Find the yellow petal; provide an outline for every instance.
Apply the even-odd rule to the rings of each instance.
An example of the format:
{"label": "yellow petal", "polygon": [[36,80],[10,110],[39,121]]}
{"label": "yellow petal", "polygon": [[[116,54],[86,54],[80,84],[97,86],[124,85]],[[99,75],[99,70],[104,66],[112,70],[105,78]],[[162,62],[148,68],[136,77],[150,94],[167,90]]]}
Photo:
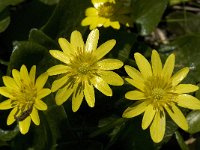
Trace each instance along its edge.
{"label": "yellow petal", "polygon": [[64,38],[59,38],[58,41],[60,46],[64,53],[68,56],[71,56],[69,55],[74,53],[74,51],[72,49],[71,44]]}
{"label": "yellow petal", "polygon": [[9,98],[13,98],[12,93],[11,95],[12,91],[12,90],[6,87],[0,87],[0,94],[4,96]]}
{"label": "yellow petal", "polygon": [[105,56],[109,51],[110,53],[110,51],[114,46],[116,43],[117,42],[113,39],[111,40],[110,40],[104,43],[97,48],[94,55],[96,56],[97,60],[99,60]]}
{"label": "yellow petal", "polygon": [[143,113],[147,107],[149,103],[148,101],[143,101],[145,102],[142,102],[139,104],[135,106],[131,107],[129,107],[124,111],[122,116],[125,118],[131,118],[139,115]]}
{"label": "yellow petal", "polygon": [[148,78],[148,77],[152,76],[152,72],[150,64],[146,58],[142,55],[139,53],[135,53],[134,55],[136,63],[141,73],[144,78]]}
{"label": "yellow petal", "polygon": [[32,65],[29,75],[30,79],[32,83],[35,83],[35,79],[36,71],[36,65],[34,65],[33,67]]}
{"label": "yellow petal", "polygon": [[144,84],[144,78],[143,78],[141,73],[137,70],[134,68],[130,66],[127,65],[124,67],[126,72],[130,77],[138,82],[142,82],[140,83]]}
{"label": "yellow petal", "polygon": [[55,58],[66,64],[70,63],[69,62],[69,58],[70,59],[66,54],[58,50],[50,50],[49,53]]}
{"label": "yellow petal", "polygon": [[21,80],[23,80],[26,85],[27,83],[27,86],[30,82],[30,80],[29,76],[28,71],[25,65],[22,65],[20,69],[20,76]]}
{"label": "yellow petal", "polygon": [[102,71],[99,73],[101,77],[102,77],[104,81],[111,85],[118,86],[124,85],[123,84],[124,82],[122,78],[117,74],[112,71]]}
{"label": "yellow petal", "polygon": [[19,89],[19,87],[16,83],[14,79],[8,76],[3,76],[3,81],[5,85],[6,86],[11,89]]}
{"label": "yellow petal", "polygon": [[93,21],[97,19],[97,17],[88,17],[84,18],[81,22],[81,25],[84,26],[86,26],[92,24]]}
{"label": "yellow petal", "polygon": [[85,98],[87,102],[90,107],[94,107],[95,103],[95,98],[94,89],[93,85],[92,85],[88,83],[85,84],[84,92]]}
{"label": "yellow petal", "polygon": [[19,129],[22,134],[26,134],[29,130],[31,121],[31,117],[29,115],[27,118],[22,121],[19,121]]}
{"label": "yellow petal", "polygon": [[52,92],[55,92],[56,91],[64,85],[66,84],[66,83],[69,79],[68,75],[66,75],[61,78],[56,80],[52,83],[52,87],[51,88]]}
{"label": "yellow petal", "polygon": [[106,70],[112,70],[121,68],[123,66],[123,62],[117,59],[104,59],[102,60],[97,62],[97,64],[99,67],[99,69]]}
{"label": "yellow petal", "polygon": [[18,70],[14,69],[12,71],[12,75],[16,83],[19,87],[21,86],[21,82],[20,73]]}
{"label": "yellow petal", "polygon": [[72,108],[73,112],[75,112],[79,109],[83,99],[83,91],[82,91],[79,93],[75,94],[76,92],[73,93],[72,102]]}
{"label": "yellow petal", "polygon": [[160,75],[162,71],[162,63],[159,55],[157,51],[155,50],[152,51],[151,60],[153,73],[155,76]]}
{"label": "yellow petal", "polygon": [[16,107],[14,108],[13,108],[8,116],[7,121],[7,125],[11,125],[14,121],[15,123],[16,118],[15,120],[14,116],[16,113],[18,108]]}
{"label": "yellow petal", "polygon": [[112,96],[112,90],[106,82],[100,77],[97,76],[93,78],[92,77],[91,81],[95,88],[96,88],[105,95],[108,96]]}
{"label": "yellow petal", "polygon": [[63,65],[59,64],[61,65],[56,65],[52,67],[47,70],[48,75],[53,76],[51,75],[55,75],[62,74],[68,72],[69,67],[65,65]]}
{"label": "yellow petal", "polygon": [[12,108],[11,101],[9,98],[8,100],[6,100],[0,103],[0,110],[4,110]]}
{"label": "yellow petal", "polygon": [[57,94],[56,92],[55,100],[57,105],[61,105],[62,104],[66,101],[68,100],[68,99],[71,95],[74,90],[74,88],[69,88],[66,86],[58,90]]}
{"label": "yellow petal", "polygon": [[165,108],[169,115],[172,119],[178,126],[184,130],[188,130],[188,124],[186,120],[186,119],[178,107],[173,104],[169,105],[171,106],[166,106]]}
{"label": "yellow petal", "polygon": [[149,104],[144,113],[144,115],[142,121],[142,128],[143,130],[148,128],[154,118],[156,111],[153,106],[153,105],[150,104],[150,106]]}
{"label": "yellow petal", "polygon": [[39,110],[47,110],[47,106],[42,100],[36,99],[35,103],[35,107]]}
{"label": "yellow petal", "polygon": [[38,91],[42,89],[44,86],[48,78],[48,74],[46,72],[42,74],[37,78],[35,86],[36,86]]}
{"label": "yellow petal", "polygon": [[171,78],[172,82],[172,86],[175,86],[179,84],[187,75],[189,71],[189,68],[187,67],[184,68],[175,73]]}
{"label": "yellow petal", "polygon": [[125,94],[125,97],[130,100],[141,100],[146,99],[146,97],[144,93],[140,91],[136,90],[132,90],[134,91],[130,91]]}
{"label": "yellow petal", "polygon": [[190,95],[186,94],[181,94],[183,95],[179,95],[176,99],[178,105],[182,107],[191,109],[196,110],[200,110],[200,100]]}
{"label": "yellow petal", "polygon": [[112,27],[115,29],[120,29],[120,25],[118,21],[114,21],[116,22],[111,22],[110,26],[111,24],[111,28]]}
{"label": "yellow petal", "polygon": [[171,54],[167,59],[163,68],[162,72],[162,76],[166,78],[164,79],[169,79],[170,78],[172,74],[174,69],[175,59],[175,55],[173,54]]}
{"label": "yellow petal", "polygon": [[176,93],[180,93],[178,94],[186,93],[190,93],[198,90],[200,88],[198,86],[190,84],[179,84],[179,85],[175,87],[175,91],[172,92]]}
{"label": "yellow petal", "polygon": [[134,80],[129,78],[125,78],[126,81],[131,84],[138,89],[144,92],[145,88],[145,87],[144,83],[137,80]]}
{"label": "yellow petal", "polygon": [[165,133],[166,123],[165,113],[162,111],[160,112],[158,112],[156,113],[152,123],[150,127],[150,132],[152,140],[156,143],[159,143],[163,138]]}
{"label": "yellow petal", "polygon": [[85,51],[90,52],[95,51],[96,50],[99,38],[99,30],[97,29],[93,29],[95,30],[92,30],[88,36],[85,46]]}
{"label": "yellow petal", "polygon": [[89,8],[87,8],[85,14],[87,16],[97,16],[98,14],[98,12],[95,8],[91,7]]}
{"label": "yellow petal", "polygon": [[34,106],[30,115],[31,117],[31,118],[35,125],[39,125],[40,123],[40,119],[38,113],[38,111]]}
{"label": "yellow petal", "polygon": [[81,33],[80,32],[75,30],[76,31],[73,31],[70,38],[70,42],[71,44],[74,48],[74,50],[77,50],[81,48],[82,50],[84,48],[84,44]]}
{"label": "yellow petal", "polygon": [[41,99],[45,97],[51,93],[51,90],[47,88],[44,88],[40,90],[37,94],[37,99]]}

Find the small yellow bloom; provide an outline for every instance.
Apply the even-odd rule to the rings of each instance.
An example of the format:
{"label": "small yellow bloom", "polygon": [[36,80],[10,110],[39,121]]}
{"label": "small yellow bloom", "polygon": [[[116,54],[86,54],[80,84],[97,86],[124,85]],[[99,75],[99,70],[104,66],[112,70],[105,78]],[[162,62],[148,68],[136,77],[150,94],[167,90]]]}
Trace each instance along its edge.
{"label": "small yellow bloom", "polygon": [[59,38],[58,42],[59,42],[62,51],[56,50],[50,50],[50,54],[54,57],[63,63],[49,68],[47,71],[49,75],[56,75],[61,74],[59,79],[54,81],[51,88],[52,92],[59,91],[56,93],[55,100],[57,105],[61,105],[63,103],[72,95],[72,109],[74,112],[78,110],[82,102],[84,95],[85,99],[90,107],[94,107],[95,103],[95,98],[94,87],[100,91],[107,96],[112,96],[112,91],[108,84],[112,85],[119,86],[123,84],[123,79],[117,74],[110,70],[118,69],[124,65],[120,60],[114,59],[102,59],[114,46],[116,42],[114,39],[108,41],[103,44],[97,48],[98,41],[99,37],[99,33],[98,29],[96,29],[91,31],[89,35],[85,44],[84,44],[81,33],[77,31],[73,31],[71,35],[70,42],[63,38]]}
{"label": "small yellow bloom", "polygon": [[87,8],[85,14],[86,14],[86,18],[83,19],[81,23],[83,25],[81,26],[86,26],[90,25],[90,30],[94,29],[94,28],[103,26],[105,28],[110,26],[114,28],[115,29],[119,29],[120,27],[120,23],[126,25],[126,26],[130,26],[132,25],[130,15],[129,17],[131,10],[130,12],[130,8],[125,2],[127,1],[121,0],[92,0],[92,4],[95,6]]}
{"label": "small yellow bloom", "polygon": [[46,110],[47,106],[41,99],[50,94],[51,90],[47,88],[43,88],[48,78],[48,77],[47,73],[44,73],[39,76],[35,82],[36,66],[32,66],[32,67],[29,74],[25,65],[22,65],[20,71],[19,71],[15,69],[12,70],[12,74],[13,78],[8,76],[3,76],[3,81],[5,86],[1,87],[0,88],[0,94],[8,98],[8,99],[0,103],[0,110],[4,110],[13,108],[9,115],[7,119],[7,125],[10,125],[16,121],[18,121],[19,125],[20,132],[25,135],[28,131],[30,126],[31,120],[33,121],[35,125],[39,125],[40,123],[39,115],[38,114],[38,110]]}
{"label": "small yellow bloom", "polygon": [[188,124],[184,116],[180,110],[177,106],[179,106],[195,110],[200,108],[200,101],[196,98],[186,93],[189,93],[198,90],[198,86],[190,84],[179,84],[186,76],[189,72],[189,68],[185,67],[172,76],[173,71],[175,62],[175,55],[171,54],[167,59],[163,67],[160,57],[157,51],[153,50],[151,58],[151,65],[144,56],[139,53],[134,53],[135,60],[140,72],[134,68],[127,65],[125,67],[126,73],[132,78],[126,78],[126,81],[133,85],[137,90],[130,91],[125,94],[125,97],[130,100],[137,100],[136,105],[129,107],[123,112],[123,117],[127,118],[131,118],[141,114],[144,112],[142,123],[142,128],[145,129],[150,126],[150,133],[152,138],[154,142],[158,143],[163,139],[165,131],[166,121],[165,110],[172,119],[178,126],[184,130],[188,130]]}

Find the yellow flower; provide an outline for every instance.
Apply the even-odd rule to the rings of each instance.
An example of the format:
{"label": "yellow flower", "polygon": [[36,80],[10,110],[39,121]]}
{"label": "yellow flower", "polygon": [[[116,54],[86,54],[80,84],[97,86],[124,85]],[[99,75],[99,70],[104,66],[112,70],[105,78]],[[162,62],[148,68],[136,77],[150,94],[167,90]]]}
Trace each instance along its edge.
{"label": "yellow flower", "polygon": [[41,99],[50,94],[51,90],[47,88],[43,88],[48,78],[48,77],[47,73],[44,73],[39,76],[35,82],[36,66],[32,66],[32,67],[29,74],[25,65],[22,65],[19,71],[15,69],[12,70],[12,74],[13,78],[8,76],[3,76],[3,81],[5,86],[1,87],[0,88],[0,94],[8,98],[8,99],[0,103],[0,110],[12,109],[7,119],[7,125],[10,125],[16,121],[18,121],[19,125],[20,132],[25,135],[28,131],[30,126],[31,120],[33,121],[35,125],[39,125],[40,123],[40,119],[38,114],[38,110],[46,110],[47,106]]}
{"label": "yellow flower", "polygon": [[105,28],[110,26],[114,28],[115,29],[119,29],[120,27],[120,23],[126,25],[126,26],[130,26],[132,25],[131,18],[127,15],[129,15],[131,11],[130,10],[129,4],[126,4],[124,0],[92,0],[92,4],[95,6],[87,8],[85,14],[86,14],[86,18],[83,19],[81,23],[83,25],[81,26],[86,26],[90,25],[90,30],[91,30],[97,27],[105,27]]}
{"label": "yellow flower", "polygon": [[72,94],[72,109],[74,112],[78,110],[82,102],[84,95],[85,99],[90,107],[94,107],[95,102],[95,98],[94,87],[100,91],[107,96],[112,96],[112,91],[108,84],[112,85],[119,86],[123,84],[123,79],[117,74],[110,70],[118,69],[124,65],[120,60],[114,59],[102,59],[114,46],[116,42],[114,39],[108,41],[103,44],[97,48],[98,41],[99,37],[99,33],[98,29],[96,29],[91,31],[87,39],[86,44],[84,44],[81,33],[77,31],[73,31],[71,35],[70,42],[63,38],[59,38],[58,42],[59,42],[62,51],[56,50],[50,50],[50,54],[54,57],[59,60],[63,63],[52,67],[47,70],[49,75],[56,75],[61,74],[60,78],[54,81],[51,88],[52,92],[59,91],[56,93],[55,100],[57,105],[60,105],[68,99]]}
{"label": "yellow flower", "polygon": [[134,53],[135,60],[140,72],[134,68],[127,65],[125,67],[126,73],[132,78],[126,78],[126,81],[133,85],[133,86],[137,88],[136,90],[130,91],[125,94],[125,97],[130,100],[139,100],[132,106],[127,108],[124,112],[122,117],[129,118],[134,117],[143,113],[144,111],[144,115],[142,121],[142,128],[145,129],[150,126],[150,133],[152,138],[154,142],[158,143],[163,139],[165,131],[166,121],[165,110],[172,119],[178,126],[184,130],[188,130],[188,124],[184,116],[180,110],[177,106],[179,106],[195,110],[200,108],[200,101],[196,98],[190,95],[186,94],[198,90],[198,86],[190,84],[179,84],[186,76],[189,72],[189,68],[185,67],[172,76],[173,71],[175,62],[175,55],[171,54],[167,59],[163,67],[160,57],[157,51],[153,50],[151,58],[151,64],[139,53]]}

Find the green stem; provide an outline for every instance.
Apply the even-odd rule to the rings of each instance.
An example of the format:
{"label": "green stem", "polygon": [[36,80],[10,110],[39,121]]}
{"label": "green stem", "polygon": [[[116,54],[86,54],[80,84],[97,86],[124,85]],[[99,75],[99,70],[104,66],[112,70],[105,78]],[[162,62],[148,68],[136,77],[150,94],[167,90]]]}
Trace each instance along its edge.
{"label": "green stem", "polygon": [[187,146],[183,138],[179,132],[177,131],[176,130],[175,135],[176,139],[181,149],[182,150],[189,150],[188,144]]}

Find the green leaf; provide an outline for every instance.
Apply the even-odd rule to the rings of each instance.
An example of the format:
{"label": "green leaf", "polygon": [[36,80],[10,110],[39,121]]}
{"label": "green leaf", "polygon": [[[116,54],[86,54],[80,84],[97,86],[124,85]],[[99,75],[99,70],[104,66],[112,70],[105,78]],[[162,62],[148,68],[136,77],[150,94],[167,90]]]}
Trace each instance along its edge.
{"label": "green leaf", "polygon": [[53,14],[50,18],[48,22],[42,27],[42,31],[52,38],[55,39],[56,37],[65,36],[69,37],[69,36],[73,30],[78,30],[83,33],[84,31],[85,33],[86,28],[81,26],[81,21],[85,16],[85,10],[89,5],[89,1],[85,1],[83,2],[80,0],[60,0]]}
{"label": "green leaf", "polygon": [[178,35],[188,34],[193,33],[200,33],[200,28],[199,30],[200,22],[200,16],[196,14],[190,12],[182,11],[180,12],[174,12],[170,13],[167,17],[167,29],[172,33]]}
{"label": "green leaf", "polygon": [[10,17],[7,9],[3,10],[5,11],[0,12],[0,33],[6,30],[6,29],[10,23]]}
{"label": "green leaf", "polygon": [[189,130],[187,131],[191,134],[194,134],[200,131],[200,111],[199,110],[195,110],[195,111],[190,112],[187,116],[186,118],[188,122],[189,126]]}
{"label": "green leaf", "polygon": [[49,5],[53,5],[58,3],[60,1],[58,0],[39,0],[45,4]]}
{"label": "green leaf", "polygon": [[174,5],[186,2],[189,2],[191,0],[169,0],[170,5]]}
{"label": "green leaf", "polygon": [[132,2],[133,8],[133,17],[136,22],[138,25],[140,30],[140,34],[143,35],[147,35],[151,33],[156,27],[160,21],[163,14],[167,6],[168,2],[168,0],[159,0],[161,1],[155,0],[148,0],[148,2],[145,0],[133,0],[133,4]]}
{"label": "green leaf", "polygon": [[189,150],[189,148],[186,144],[183,138],[177,130],[175,133],[175,135],[176,139],[181,149],[182,150]]}
{"label": "green leaf", "polygon": [[19,130],[17,126],[12,130],[4,130],[0,129],[0,140],[5,142],[8,141],[12,140],[19,132]]}
{"label": "green leaf", "polygon": [[24,1],[25,0],[1,0],[0,3],[0,11],[1,11],[5,8],[10,5],[14,5],[13,6],[18,4]]}

